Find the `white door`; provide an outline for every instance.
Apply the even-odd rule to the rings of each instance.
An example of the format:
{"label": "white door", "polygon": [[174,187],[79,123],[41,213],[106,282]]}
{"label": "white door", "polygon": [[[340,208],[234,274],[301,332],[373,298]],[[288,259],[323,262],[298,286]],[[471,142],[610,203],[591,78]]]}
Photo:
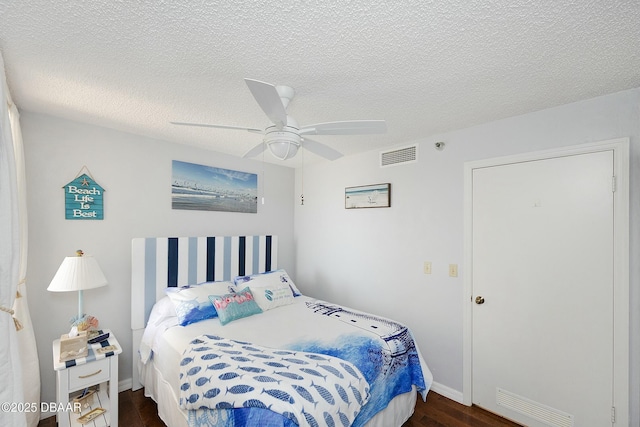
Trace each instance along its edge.
{"label": "white door", "polygon": [[472,179],[472,285],[474,302],[472,312],[472,389],[473,403],[528,426],[559,426],[602,427],[612,424],[614,314],[613,309],[613,249],[614,213],[612,179],[613,175],[613,150],[474,169]]}

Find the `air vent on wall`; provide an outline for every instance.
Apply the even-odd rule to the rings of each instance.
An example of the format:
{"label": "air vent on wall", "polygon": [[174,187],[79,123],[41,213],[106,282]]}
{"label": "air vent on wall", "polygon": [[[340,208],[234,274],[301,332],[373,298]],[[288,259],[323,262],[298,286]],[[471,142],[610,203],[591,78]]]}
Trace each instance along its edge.
{"label": "air vent on wall", "polygon": [[413,145],[409,146],[380,152],[380,167],[385,167],[398,165],[403,164],[413,163],[417,162],[417,155],[418,145]]}
{"label": "air vent on wall", "polygon": [[513,410],[531,418],[553,427],[574,427],[574,416],[550,407],[499,388],[497,388],[496,403],[500,406]]}

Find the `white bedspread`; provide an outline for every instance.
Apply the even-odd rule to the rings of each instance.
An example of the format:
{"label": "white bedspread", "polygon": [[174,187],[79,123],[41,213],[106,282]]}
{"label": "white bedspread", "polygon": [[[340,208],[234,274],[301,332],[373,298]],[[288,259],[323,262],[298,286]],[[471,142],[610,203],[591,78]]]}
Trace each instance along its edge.
{"label": "white bedspread", "polygon": [[362,426],[374,415],[386,406],[391,399],[416,387],[424,399],[432,381],[432,376],[412,338],[410,331],[397,322],[316,300],[305,296],[295,298],[294,304],[281,307],[256,315],[234,321],[224,326],[216,319],[207,320],[183,327],[178,326],[167,329],[163,334],[158,334],[155,341],[146,343],[147,347],[154,349],[154,365],[163,372],[163,377],[170,383],[176,397],[180,395],[179,364],[184,350],[194,338],[204,334],[214,335],[270,348],[326,354],[346,360],[358,367],[370,386],[371,399],[361,410],[353,425]]}

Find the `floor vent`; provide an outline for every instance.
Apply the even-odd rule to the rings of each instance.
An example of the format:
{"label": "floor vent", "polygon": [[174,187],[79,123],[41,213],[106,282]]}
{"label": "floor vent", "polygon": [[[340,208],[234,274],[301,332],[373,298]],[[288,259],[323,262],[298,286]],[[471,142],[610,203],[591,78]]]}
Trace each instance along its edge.
{"label": "floor vent", "polygon": [[412,145],[405,147],[391,150],[380,152],[380,167],[385,167],[417,162],[417,153],[418,145]]}
{"label": "floor vent", "polygon": [[497,403],[498,405],[512,410],[553,427],[574,427],[574,416],[557,410],[531,400],[506,391],[497,387]]}

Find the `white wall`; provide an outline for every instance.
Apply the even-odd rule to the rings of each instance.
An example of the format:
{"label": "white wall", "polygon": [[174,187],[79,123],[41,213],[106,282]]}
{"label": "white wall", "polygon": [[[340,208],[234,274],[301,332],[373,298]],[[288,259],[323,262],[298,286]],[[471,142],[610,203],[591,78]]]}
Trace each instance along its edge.
{"label": "white wall", "polygon": [[[22,112],[21,119],[26,157],[29,227],[29,248],[27,281],[29,301],[38,348],[42,383],[42,402],[55,401],[55,377],[52,365],[51,341],[69,330],[69,318],[77,312],[77,294],[51,293],[45,290],[65,256],[72,256],[78,248],[96,257],[109,282],[109,286],[84,292],[85,312],[98,317],[101,326],[113,330],[124,350],[120,357],[120,381],[131,379],[130,280],[130,246],[132,237],[163,236],[274,234],[279,236],[279,264],[295,275],[293,240],[293,203],[294,173],[292,169],[229,156],[98,127],[30,113]],[[255,173],[259,173],[259,192],[262,192],[262,169],[265,173],[265,205],[258,205],[258,214],[171,210],[171,160],[178,160]],[[104,221],[79,221],[65,220],[63,186],[75,178],[83,165],[87,166],[95,180],[104,188]]]}
{"label": "white wall", "polygon": [[[394,318],[408,324],[413,332],[437,383],[454,396],[461,397],[463,381],[462,340],[463,241],[463,164],[468,161],[629,136],[631,143],[631,320],[631,425],[640,425],[640,260],[640,109],[640,89],[636,89],[455,131],[419,140],[419,159],[418,163],[380,169],[377,151],[310,166],[296,172],[296,195],[304,192],[305,204],[295,206],[295,230],[298,286],[306,294]],[[380,183],[391,182],[392,208],[349,210],[344,209],[344,187]],[[459,264],[458,278],[448,277],[448,264]],[[433,273],[425,276],[422,271],[424,261],[431,261]],[[446,147],[443,151],[435,151],[433,143],[444,140]]]}

